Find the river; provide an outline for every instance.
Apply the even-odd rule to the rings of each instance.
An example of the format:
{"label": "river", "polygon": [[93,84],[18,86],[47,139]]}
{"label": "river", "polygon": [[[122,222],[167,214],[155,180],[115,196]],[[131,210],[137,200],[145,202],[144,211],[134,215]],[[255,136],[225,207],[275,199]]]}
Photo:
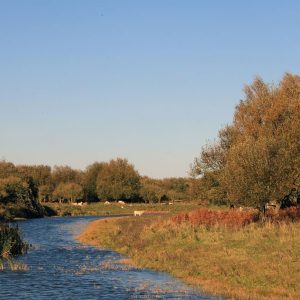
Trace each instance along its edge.
{"label": "river", "polygon": [[57,218],[50,218],[36,219],[18,222],[23,238],[32,245],[28,253],[16,259],[18,261],[27,265],[29,269],[22,271],[12,271],[6,270],[0,272],[0,299],[85,299],[171,299],[216,299],[190,287],[166,274],[145,269],[132,268],[119,262],[124,257],[113,251],[83,245],[74,239],[88,223],[101,217],[59,217]]}

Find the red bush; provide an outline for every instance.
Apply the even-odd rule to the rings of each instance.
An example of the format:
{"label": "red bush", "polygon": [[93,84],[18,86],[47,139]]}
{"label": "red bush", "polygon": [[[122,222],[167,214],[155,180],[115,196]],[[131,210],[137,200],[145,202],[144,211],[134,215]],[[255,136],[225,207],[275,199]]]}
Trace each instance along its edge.
{"label": "red bush", "polygon": [[[177,214],[171,218],[172,222],[179,225],[185,223],[190,224],[194,226],[204,226],[208,228],[217,225],[222,226],[239,228],[251,223],[258,221],[259,218],[257,213],[252,212],[248,211],[230,210],[212,210],[205,208],[200,208],[189,213],[183,212]],[[280,210],[276,213],[272,211],[267,212],[266,216],[268,221],[275,222],[291,222],[300,221],[300,206],[292,207]]]}
{"label": "red bush", "polygon": [[223,210],[225,211],[217,210],[212,210],[205,208],[201,208],[188,213],[180,213],[172,217],[171,220],[176,224],[188,223],[194,226],[199,226],[201,225],[207,227],[218,225],[230,227],[241,227],[258,220],[258,215],[251,212],[232,210]]}
{"label": "red bush", "polygon": [[279,212],[277,213],[271,211],[267,212],[267,219],[271,221],[272,222],[288,222],[293,221],[291,222],[299,221],[300,219],[300,206],[294,206],[288,208],[279,210]]}
{"label": "red bush", "polygon": [[176,224],[181,224],[188,221],[189,220],[189,216],[188,213],[182,212],[180,213],[179,213],[172,217],[171,220]]}

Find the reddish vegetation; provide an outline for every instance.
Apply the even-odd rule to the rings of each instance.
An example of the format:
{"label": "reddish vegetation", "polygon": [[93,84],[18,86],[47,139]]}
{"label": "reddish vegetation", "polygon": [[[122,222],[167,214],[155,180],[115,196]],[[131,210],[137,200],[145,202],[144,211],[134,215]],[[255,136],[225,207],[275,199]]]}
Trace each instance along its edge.
{"label": "reddish vegetation", "polygon": [[176,224],[188,223],[195,226],[199,226],[200,225],[208,227],[219,225],[231,227],[242,227],[250,223],[258,220],[257,214],[248,211],[226,210],[222,211],[218,210],[212,210],[205,208],[201,208],[196,210],[189,213],[179,213],[170,219]]}
{"label": "reddish vegetation", "polygon": [[150,210],[146,210],[145,209],[144,214],[166,214],[170,212],[167,211],[160,211]]}
{"label": "reddish vegetation", "polygon": [[[185,223],[190,224],[194,226],[204,226],[208,228],[214,226],[218,225],[222,226],[239,228],[251,223],[259,220],[258,214],[253,211],[226,210],[212,210],[205,208],[202,208],[195,210],[188,213],[184,212],[177,214],[171,218],[172,222],[179,225]],[[294,222],[300,220],[300,207],[298,206],[296,207],[292,207],[280,210],[278,213],[272,212],[274,211],[269,211],[266,216],[266,220],[273,222]]]}
{"label": "reddish vegetation", "polygon": [[273,222],[288,222],[293,221],[291,222],[299,221],[300,219],[300,206],[295,206],[284,209],[278,211],[280,212],[276,213],[270,210],[267,214],[267,219]]}

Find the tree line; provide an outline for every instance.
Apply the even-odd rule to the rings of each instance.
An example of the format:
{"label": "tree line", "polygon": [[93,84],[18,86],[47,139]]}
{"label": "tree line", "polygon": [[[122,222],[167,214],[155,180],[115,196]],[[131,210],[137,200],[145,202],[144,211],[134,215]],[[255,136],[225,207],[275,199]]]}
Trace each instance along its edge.
{"label": "tree line", "polygon": [[217,204],[230,204],[250,206],[262,209],[269,203],[274,203],[285,207],[300,203],[300,76],[286,74],[278,84],[267,84],[260,78],[256,78],[252,84],[245,87],[245,96],[236,107],[233,122],[220,130],[218,137],[213,143],[205,145],[191,167],[191,178],[173,178],[157,179],[141,176],[132,164],[125,159],[118,158],[107,162],[96,162],[90,165],[84,170],[76,170],[68,166],[57,166],[53,167],[42,165],[35,166],[23,165],[17,166],[10,162],[0,161],[0,204],[13,203],[17,201],[33,207],[39,211],[38,202],[44,202],[109,201],[122,200],[128,202],[138,202],[155,203],[164,201],[183,200],[202,200]]}
{"label": "tree line", "polygon": [[175,178],[155,179],[141,176],[132,164],[125,159],[118,158],[107,162],[96,162],[88,166],[84,171],[74,169],[68,166],[56,166],[52,168],[50,166],[42,165],[31,166],[29,165],[14,165],[12,162],[0,161],[0,203],[4,204],[13,203],[34,203],[32,205],[38,201],[43,203],[48,202],[72,203],[78,201],[94,202],[99,201],[111,201],[122,200],[128,202],[135,202],[156,203],[164,201],[183,200],[187,200],[192,198],[192,183],[193,179],[185,178]]}
{"label": "tree line", "polygon": [[232,123],[221,129],[217,140],[203,147],[199,156],[195,160],[190,171],[194,177],[198,178],[201,183],[198,191],[201,196],[216,202],[222,202],[257,207],[263,210],[266,204],[273,203],[283,206],[298,205],[300,201],[299,189],[300,185],[300,77],[292,74],[286,74],[278,84],[267,84],[260,78],[256,78],[252,84],[245,87],[245,96],[236,107]]}

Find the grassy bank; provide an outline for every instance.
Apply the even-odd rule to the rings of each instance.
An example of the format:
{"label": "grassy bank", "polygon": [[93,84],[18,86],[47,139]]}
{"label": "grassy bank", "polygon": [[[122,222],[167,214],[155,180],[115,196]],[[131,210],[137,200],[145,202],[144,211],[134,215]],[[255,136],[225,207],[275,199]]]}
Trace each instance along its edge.
{"label": "grassy bank", "polygon": [[186,222],[175,222],[167,217],[140,217],[114,218],[92,222],[79,237],[80,241],[91,245],[111,248],[132,258],[133,262],[141,266],[167,272],[214,294],[222,294],[232,297],[244,299],[278,299],[285,298],[300,299],[300,223],[267,223],[263,225],[258,223],[252,223],[248,225],[243,224],[237,228],[230,226],[218,226],[214,224],[210,226],[198,225],[194,226]]}
{"label": "grassy bank", "polygon": [[110,216],[124,214],[133,215],[133,212],[137,210],[158,211],[174,213],[179,212],[183,210],[188,211],[192,210],[199,206],[197,202],[184,203],[176,203],[171,205],[161,204],[143,204],[139,203],[122,205],[116,202],[112,202],[106,206],[103,202],[98,202],[96,203],[91,203],[87,205],[79,206],[75,206],[70,204],[48,203],[45,205],[48,209],[52,210],[54,215],[63,216]]}
{"label": "grassy bank", "polygon": [[0,205],[0,220],[28,219],[37,217],[50,216],[102,216],[125,215],[132,215],[135,210],[157,211],[174,213],[182,211],[190,211],[198,207],[199,207],[198,202],[188,202],[176,203],[171,205],[163,204],[142,204],[144,203],[127,204],[123,205],[116,202],[111,202],[108,206],[101,202],[91,203],[87,205],[77,206],[71,204],[57,203],[44,203],[39,214],[34,210],[23,205],[17,204]]}

